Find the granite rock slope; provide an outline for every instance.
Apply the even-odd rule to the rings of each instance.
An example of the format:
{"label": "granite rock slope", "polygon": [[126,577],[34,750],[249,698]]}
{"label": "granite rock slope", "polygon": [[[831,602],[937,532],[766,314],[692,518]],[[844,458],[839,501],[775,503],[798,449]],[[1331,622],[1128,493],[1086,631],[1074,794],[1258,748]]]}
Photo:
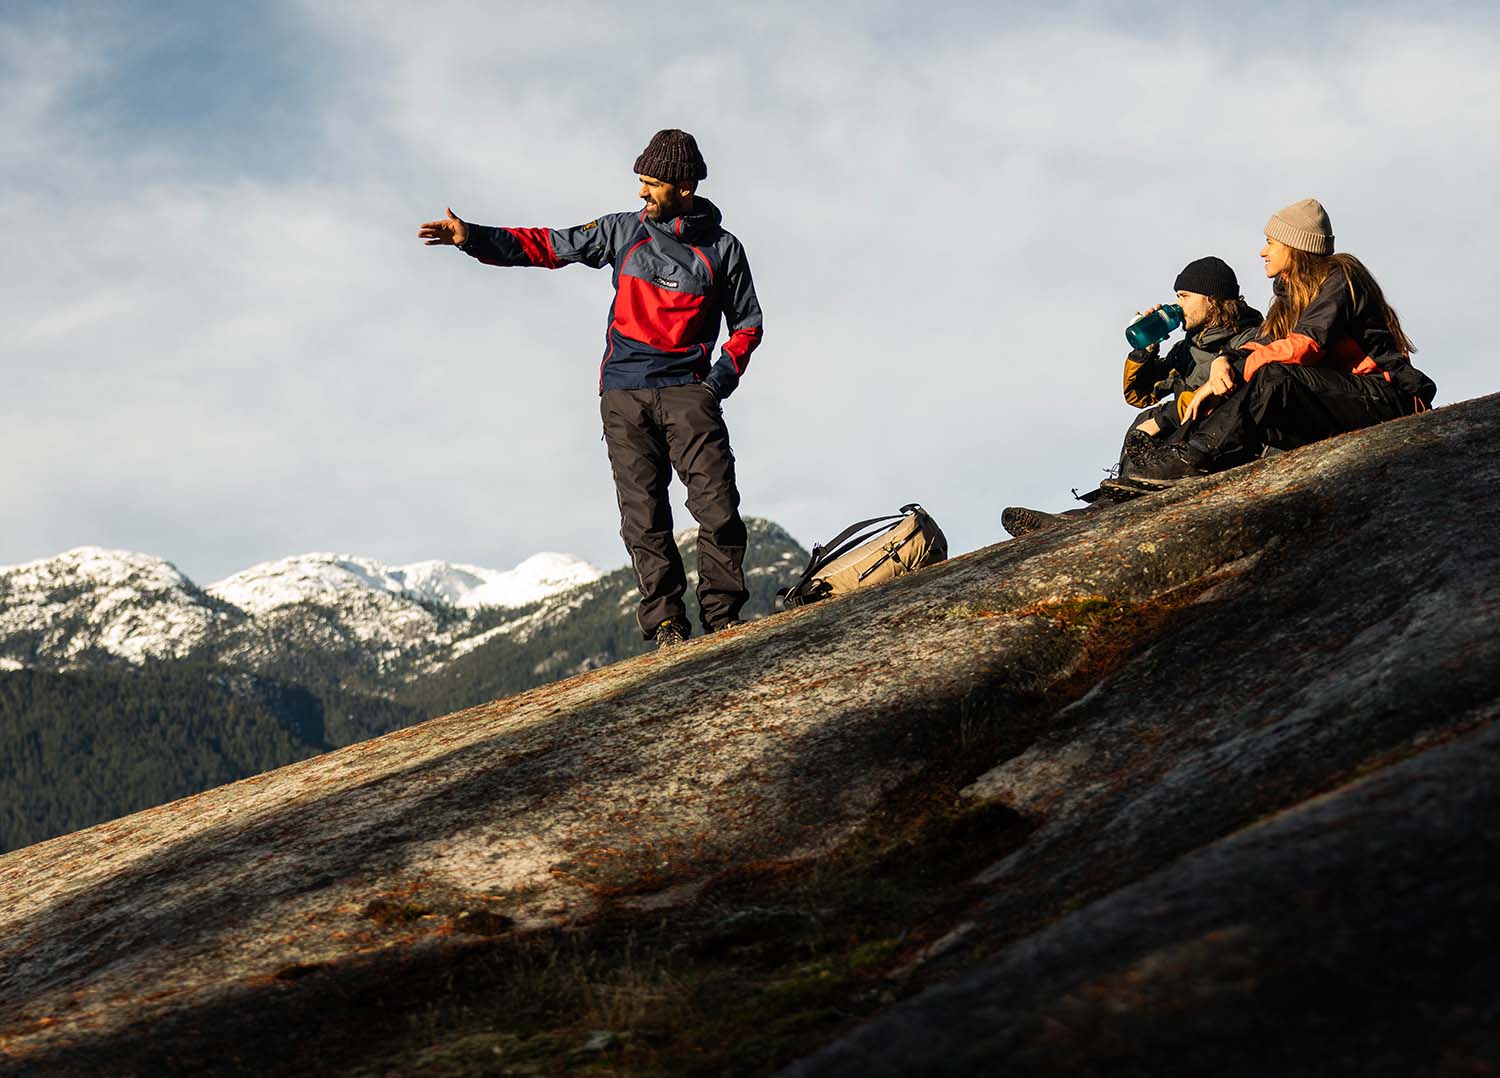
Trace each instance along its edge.
{"label": "granite rock slope", "polygon": [[[162,1074],[205,1056],[150,1056],[150,1030],[192,1027],[196,1016],[233,1011],[239,1036],[275,1040],[252,1020],[268,1001],[361,963],[441,960],[473,939],[585,923],[618,909],[687,907],[703,887],[758,865],[797,865],[834,850],[954,744],[997,745],[978,731],[1013,730],[1003,753],[971,761],[964,800],[1026,821],[1024,840],[1008,829],[940,944],[896,956],[889,982],[924,987],[792,1067],[792,1073],[1179,1073],[1209,1061],[1233,1073],[1327,1073],[1476,1060],[1496,1044],[1495,891],[1480,867],[1497,862],[1495,717],[1500,709],[1500,509],[1499,398],[1487,398],[1364,431],[974,553],[884,586],[439,719],[0,858],[0,1060],[43,1074],[122,1051]],[[376,916],[422,894],[422,917]],[[193,1051],[233,1052],[223,1033]]]}

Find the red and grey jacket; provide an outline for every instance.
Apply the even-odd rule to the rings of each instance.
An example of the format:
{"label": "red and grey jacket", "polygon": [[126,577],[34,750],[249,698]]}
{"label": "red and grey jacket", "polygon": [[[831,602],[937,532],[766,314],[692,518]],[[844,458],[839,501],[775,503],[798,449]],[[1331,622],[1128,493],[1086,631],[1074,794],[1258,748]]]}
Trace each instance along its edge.
{"label": "red and grey jacket", "polygon": [[[1263,367],[1271,363],[1314,365],[1354,375],[1378,375],[1428,406],[1437,390],[1433,381],[1410,364],[1409,357],[1398,350],[1381,311],[1364,290],[1335,268],[1327,277],[1289,334],[1281,339],[1253,343],[1236,350],[1243,359],[1243,377],[1248,381]],[[1278,298],[1284,295],[1284,285],[1278,276],[1273,286]]]}
{"label": "red and grey jacket", "polygon": [[[650,219],[644,211],[609,214],[583,225],[565,229],[492,227],[466,224],[467,234],[462,250],[485,263],[500,266],[534,266],[552,269],[575,262],[598,268],[613,266],[614,289],[598,389],[641,389],[705,382],[722,398],[732,394],[762,336],[762,316],[744,249],[738,239],[721,227],[721,213],[711,202],[697,195],[692,212],[661,223]],[[711,366],[722,318],[728,322],[729,336]]]}

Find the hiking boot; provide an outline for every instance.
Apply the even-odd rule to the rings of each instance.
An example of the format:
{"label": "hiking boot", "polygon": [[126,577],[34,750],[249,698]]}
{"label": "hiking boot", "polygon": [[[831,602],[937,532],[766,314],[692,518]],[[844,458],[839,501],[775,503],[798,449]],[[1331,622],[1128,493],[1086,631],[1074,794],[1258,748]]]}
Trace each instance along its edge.
{"label": "hiking boot", "polygon": [[1158,438],[1137,427],[1131,429],[1126,435],[1121,452],[1128,455],[1132,450],[1139,452],[1149,448],[1158,443]]}
{"label": "hiking boot", "polygon": [[1129,480],[1134,477],[1137,462],[1146,454],[1161,444],[1158,438],[1136,428],[1132,428],[1125,437],[1119,462],[1110,478]]}
{"label": "hiking boot", "polygon": [[690,628],[682,618],[668,618],[660,623],[655,631],[654,638],[657,650],[664,650],[684,643],[689,639]]}
{"label": "hiking boot", "polygon": [[1007,507],[1002,511],[1001,524],[1005,531],[1013,537],[1019,537],[1046,529],[1062,521],[1062,516],[1022,507]]}
{"label": "hiking boot", "polygon": [[1129,479],[1140,484],[1153,487],[1168,487],[1188,478],[1209,473],[1211,459],[1208,454],[1186,443],[1165,443],[1154,445],[1146,449],[1127,454],[1130,460]]}

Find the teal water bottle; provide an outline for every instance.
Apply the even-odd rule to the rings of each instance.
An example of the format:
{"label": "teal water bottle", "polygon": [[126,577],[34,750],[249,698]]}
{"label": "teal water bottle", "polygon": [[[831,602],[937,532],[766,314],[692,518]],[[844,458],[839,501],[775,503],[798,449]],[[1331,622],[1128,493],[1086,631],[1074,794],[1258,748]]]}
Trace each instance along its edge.
{"label": "teal water bottle", "polygon": [[1132,323],[1125,331],[1126,341],[1135,349],[1144,348],[1166,339],[1172,331],[1183,324],[1183,312],[1181,306],[1176,304],[1166,304]]}

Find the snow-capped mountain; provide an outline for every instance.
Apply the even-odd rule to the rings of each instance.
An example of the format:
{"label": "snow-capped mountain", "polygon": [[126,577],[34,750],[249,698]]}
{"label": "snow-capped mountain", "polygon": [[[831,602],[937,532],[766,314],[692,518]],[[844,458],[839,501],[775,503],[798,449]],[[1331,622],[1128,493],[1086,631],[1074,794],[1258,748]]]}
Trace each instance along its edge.
{"label": "snow-capped mountain", "polygon": [[[168,562],[149,555],[84,547],[23,565],[0,567],[0,674],[25,669],[63,673],[123,671],[168,662],[310,688],[322,698],[331,692],[405,701],[444,685],[443,705],[466,706],[471,692],[507,692],[634,653],[643,646],[633,615],[638,596],[634,574],[627,566],[609,573],[563,553],[540,553],[505,571],[435,560],[395,566],[348,554],[314,553],[258,564],[201,588]],[[750,519],[751,556],[745,567],[753,598],[745,616],[767,613],[776,586],[787,582],[806,555],[786,532],[767,521]],[[696,528],[675,536],[689,568],[696,562]]]}
{"label": "snow-capped mountain", "polygon": [[525,606],[567,589],[599,578],[603,572],[586,562],[566,554],[543,552],[530,557],[513,569],[503,571],[441,561],[425,561],[403,566],[386,566],[371,559],[328,553],[310,554],[259,564],[208,586],[207,592],[254,615],[282,606],[309,601],[327,601],[352,592],[371,591],[464,609]]}
{"label": "snow-capped mountain", "polygon": [[0,654],[13,666],[45,661],[64,664],[98,652],[136,663],[151,659],[177,659],[188,655],[216,633],[228,631],[244,619],[241,612],[214,602],[169,562],[149,555],[82,546],[54,557],[0,569]]}
{"label": "snow-capped mountain", "polygon": [[23,565],[0,567],[0,660],[10,669],[26,666],[66,669],[110,659],[130,662],[198,657],[258,669],[281,659],[294,649],[361,653],[361,665],[382,673],[403,660],[426,659],[425,670],[442,663],[441,653],[477,633],[493,633],[505,610],[532,606],[603,575],[595,566],[564,554],[541,553],[506,571],[435,561],[392,567],[367,558],[335,554],[308,554],[254,566],[203,589],[163,559],[137,553],[84,547]]}
{"label": "snow-capped mountain", "polygon": [[600,578],[604,573],[591,564],[566,554],[541,551],[509,570],[499,571],[442,562],[421,562],[404,567],[409,589],[433,601],[446,603],[464,609],[491,607],[512,608],[525,606]]}

